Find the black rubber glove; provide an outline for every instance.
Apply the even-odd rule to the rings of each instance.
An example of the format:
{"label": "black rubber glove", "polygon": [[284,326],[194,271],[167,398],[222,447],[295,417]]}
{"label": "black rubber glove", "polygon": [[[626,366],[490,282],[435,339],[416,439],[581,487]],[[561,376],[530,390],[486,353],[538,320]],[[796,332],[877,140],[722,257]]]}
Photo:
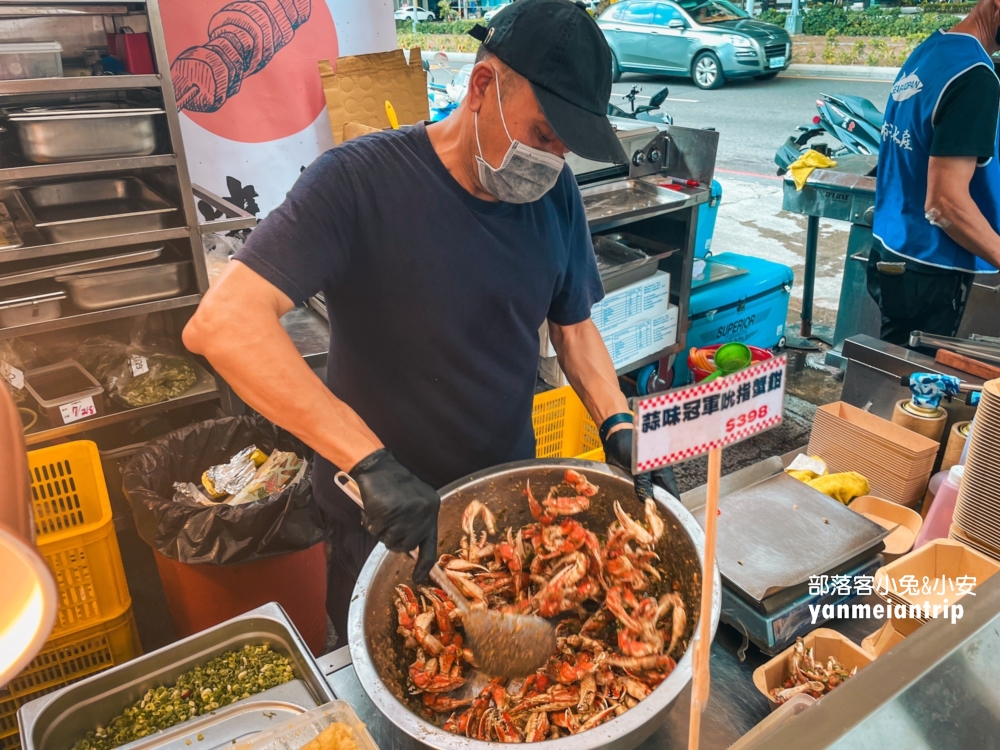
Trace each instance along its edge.
{"label": "black rubber glove", "polygon": [[[629,427],[618,430],[609,435],[603,444],[606,460],[608,464],[622,469],[631,475],[632,471],[632,445],[634,428]],[[680,496],[673,470],[669,467],[663,467],[650,472],[633,476],[637,496],[643,501],[648,497],[653,497],[653,484],[657,485],[679,500]]]}
{"label": "black rubber glove", "polygon": [[358,484],[364,507],[361,519],[367,531],[378,539],[392,552],[407,553],[419,546],[419,552],[413,576],[415,582],[425,581],[437,558],[438,520],[440,497],[434,489],[419,479],[395,459],[389,451],[383,448],[374,452],[360,461],[349,474]]}

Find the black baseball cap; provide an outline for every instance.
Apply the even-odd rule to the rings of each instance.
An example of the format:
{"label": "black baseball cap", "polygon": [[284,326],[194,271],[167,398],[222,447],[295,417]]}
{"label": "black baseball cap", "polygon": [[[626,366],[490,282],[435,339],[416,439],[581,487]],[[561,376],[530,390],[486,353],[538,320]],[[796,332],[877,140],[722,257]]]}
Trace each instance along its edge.
{"label": "black baseball cap", "polygon": [[468,32],[508,66],[529,81],[538,102],[549,124],[566,147],[579,156],[601,162],[627,163],[628,159],[606,114],[612,88],[611,53],[602,31],[584,8],[569,0],[516,0],[496,14],[487,27],[478,25]]}

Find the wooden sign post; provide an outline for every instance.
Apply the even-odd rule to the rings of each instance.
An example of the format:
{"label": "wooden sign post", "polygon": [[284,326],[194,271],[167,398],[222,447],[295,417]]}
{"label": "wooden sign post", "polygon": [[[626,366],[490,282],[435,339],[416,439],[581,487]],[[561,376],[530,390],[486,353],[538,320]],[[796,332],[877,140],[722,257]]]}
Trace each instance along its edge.
{"label": "wooden sign post", "polygon": [[635,432],[633,473],[641,473],[708,453],[708,466],[702,591],[697,631],[692,650],[692,697],[689,730],[689,750],[697,750],[699,745],[701,716],[708,702],[710,677],[711,616],[714,591],[716,532],[722,448],[775,426],[782,420],[786,358],[782,356],[761,362],[734,374],[666,393],[647,396],[637,401],[635,412],[639,427]]}

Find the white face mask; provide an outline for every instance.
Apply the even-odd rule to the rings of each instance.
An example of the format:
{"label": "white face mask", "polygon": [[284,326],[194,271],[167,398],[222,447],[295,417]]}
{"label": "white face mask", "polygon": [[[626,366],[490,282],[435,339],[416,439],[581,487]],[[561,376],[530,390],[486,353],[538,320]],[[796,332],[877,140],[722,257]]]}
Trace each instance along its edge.
{"label": "white face mask", "polygon": [[495,79],[501,120],[506,134],[511,143],[499,167],[493,168],[483,159],[478,130],[478,111],[475,116],[477,143],[480,153],[476,157],[480,182],[485,190],[501,201],[520,204],[534,202],[543,197],[557,182],[565,163],[562,158],[512,139],[507,129],[500,102],[499,77],[499,72]]}

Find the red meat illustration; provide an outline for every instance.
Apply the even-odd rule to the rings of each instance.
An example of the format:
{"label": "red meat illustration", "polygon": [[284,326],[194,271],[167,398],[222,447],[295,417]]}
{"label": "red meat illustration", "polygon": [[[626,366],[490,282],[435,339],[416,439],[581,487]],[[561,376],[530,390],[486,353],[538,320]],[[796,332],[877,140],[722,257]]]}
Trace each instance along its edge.
{"label": "red meat illustration", "polygon": [[245,78],[263,70],[275,55],[294,40],[297,29],[309,20],[312,10],[312,0],[236,0],[225,5],[212,16],[208,24],[208,41],[198,46],[188,47],[176,57],[170,67],[178,108],[201,113],[216,112],[232,97],[238,93]]}

